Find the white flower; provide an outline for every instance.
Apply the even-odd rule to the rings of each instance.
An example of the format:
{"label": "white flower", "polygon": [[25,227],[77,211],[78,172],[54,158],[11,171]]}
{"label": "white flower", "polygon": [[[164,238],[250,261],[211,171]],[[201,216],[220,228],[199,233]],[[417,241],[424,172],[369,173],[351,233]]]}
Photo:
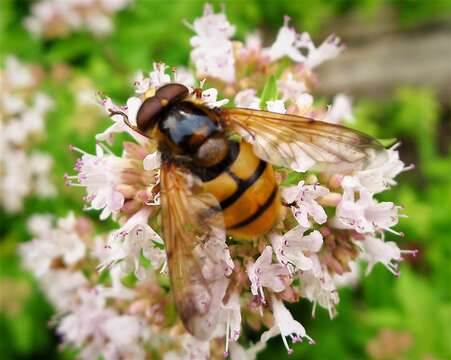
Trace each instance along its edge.
{"label": "white flower", "polygon": [[195,83],[195,77],[187,68],[180,66],[174,70],[174,82],[182,84],[189,88],[190,88],[194,87]]}
{"label": "white flower", "polygon": [[[237,341],[240,335],[241,321],[241,312],[240,297],[237,292],[233,292],[229,297],[228,303],[222,305],[222,310],[220,315],[222,319],[225,324],[225,331],[226,341],[224,354],[226,358],[228,356],[230,344],[229,341],[233,342]],[[222,332],[217,335],[219,336],[223,336]]]}
{"label": "white flower", "polygon": [[143,327],[138,318],[130,315],[120,315],[112,308],[107,306],[104,298],[98,288],[79,290],[79,294],[80,302],[71,307],[70,312],[61,321],[56,331],[63,337],[65,343],[73,345],[77,347],[83,347],[81,354],[81,358],[86,359],[96,359],[101,356],[110,359],[120,359],[124,358],[145,359],[142,349],[142,344],[139,343]]}
{"label": "white flower", "polygon": [[232,43],[230,39],[235,32],[235,27],[228,22],[224,13],[214,13],[211,5],[206,4],[204,8],[204,12],[203,16],[195,20],[192,28],[197,34],[191,38],[192,51],[191,57],[196,67],[199,76],[210,76],[226,82],[233,82],[235,79],[235,60],[233,54]]}
{"label": "white flower", "polygon": [[168,65],[159,62],[155,62],[153,65],[154,70],[149,74],[150,78],[150,86],[152,86],[156,88],[157,89],[162,86],[171,82],[171,78],[167,73],[166,75],[166,70],[168,67]]}
{"label": "white flower", "polygon": [[397,276],[399,275],[399,267],[398,263],[403,260],[402,254],[409,254],[416,255],[416,250],[400,250],[396,243],[392,242],[386,242],[382,239],[377,238],[371,235],[366,235],[364,240],[355,242],[362,248],[362,259],[366,260],[368,264],[366,271],[366,276],[370,273],[376,263],[380,262],[390,271]]}
{"label": "white flower", "polygon": [[305,330],[303,326],[299,322],[294,319],[288,309],[284,305],[282,301],[278,299],[273,295],[271,298],[272,307],[275,323],[273,327],[269,330],[265,332],[261,335],[261,341],[266,342],[272,337],[276,336],[277,334],[281,334],[284,344],[289,354],[290,354],[294,351],[289,347],[286,337],[290,336],[292,342],[301,342],[305,338],[312,344],[314,343],[313,339],[307,335]]}
{"label": "white flower", "polygon": [[33,145],[33,136],[42,134],[44,130],[44,121],[47,114],[54,104],[48,96],[36,90],[37,80],[34,76],[30,66],[21,62],[15,56],[6,56],[5,65],[0,74],[0,86],[2,90],[0,96],[1,119],[0,124],[0,166],[1,170],[0,183],[0,199],[2,206],[7,212],[14,213],[22,210],[24,198],[29,195],[34,194],[41,197],[55,196],[56,190],[50,180],[49,174],[51,169],[52,161],[49,155],[41,152],[30,152],[29,148]]}
{"label": "white flower", "polygon": [[73,271],[62,269],[60,270],[53,270],[48,272],[40,279],[40,283],[47,297],[59,312],[64,312],[69,310],[77,301],[77,294],[78,290],[87,286],[88,286],[88,281],[81,271]]}
{"label": "white flower", "polygon": [[157,151],[147,155],[143,161],[143,166],[145,170],[153,170],[158,169],[161,165],[161,154]]}
{"label": "white flower", "polygon": [[114,124],[101,133],[96,135],[96,140],[101,141],[107,141],[110,145],[113,141],[113,134],[125,132],[130,134],[139,144],[148,143],[146,138],[130,128],[125,122],[124,115],[126,116],[128,121],[131,125],[136,126],[136,115],[142,103],[141,99],[137,97],[132,97],[127,100],[127,104],[125,108],[119,107],[112,102],[110,98],[106,98],[101,101],[101,104],[112,120],[113,120]]}
{"label": "white flower", "polygon": [[[342,228],[353,229],[360,233],[364,233],[373,232],[377,230],[387,230],[396,233],[391,227],[397,224],[398,220],[398,213],[399,207],[390,202],[377,203],[373,198],[373,194],[360,184],[358,178],[347,176],[342,179],[343,194],[342,199],[337,206],[335,218],[331,221],[336,228]],[[355,196],[357,191],[358,197]]]}
{"label": "white flower", "polygon": [[141,264],[140,259],[141,254],[150,261],[155,269],[159,269],[165,260],[165,256],[164,251],[155,247],[155,243],[162,244],[162,240],[158,234],[148,225],[148,220],[150,213],[150,209],[145,207],[140,210],[127,221],[122,228],[111,233],[106,246],[109,251],[105,253],[107,256],[99,266],[99,270],[118,263],[122,270],[123,276],[133,271],[138,278],[145,278],[146,273]]}
{"label": "white flower", "polygon": [[333,277],[333,281],[336,287],[339,288],[344,287],[348,287],[348,286],[352,287],[356,285],[360,279],[360,273],[359,264],[355,261],[350,261],[348,264],[350,271],[345,272],[342,274],[334,274]]}
{"label": "white flower", "polygon": [[86,16],[85,20],[86,24],[86,28],[94,34],[99,36],[103,36],[109,33],[113,30],[113,24],[110,18],[106,15],[99,12],[92,12]]}
{"label": "white flower", "polygon": [[292,272],[298,270],[304,271],[311,270],[313,266],[313,262],[310,258],[310,255],[319,251],[323,243],[323,239],[321,234],[319,231],[315,230],[304,236],[306,229],[300,226],[297,226],[286,233],[282,236],[276,233],[271,233],[271,241],[274,251],[279,262],[284,265]]}
{"label": "white flower", "polygon": [[[279,31],[275,41],[271,47],[264,49],[264,53],[269,57],[272,62],[276,61],[286,56],[295,62],[304,63],[308,68],[312,69],[324,62],[337,56],[343,50],[343,46],[340,43],[340,39],[333,35],[329,36],[318,48],[314,45],[308,33],[298,34],[295,29],[289,27],[288,24],[290,18],[286,16],[284,20],[284,25]],[[308,55],[304,55],[301,49],[306,51]]]}
{"label": "white flower", "polygon": [[35,237],[45,237],[51,231],[52,227],[52,215],[48,214],[33,214],[27,221],[27,228],[30,233]]}
{"label": "white flower", "polygon": [[231,360],[256,360],[257,354],[259,352],[265,348],[266,344],[265,342],[261,341],[260,341],[255,344],[252,345],[246,349],[242,347],[239,343],[235,342],[232,342],[229,347],[230,347],[230,356]]}
{"label": "white flower", "polygon": [[51,170],[53,166],[53,158],[49,154],[41,152],[35,151],[30,154],[30,169],[33,173],[35,182],[34,186],[36,194],[42,197],[50,197],[55,196],[57,191],[56,188],[49,178]]}
{"label": "white flower", "polygon": [[268,101],[266,102],[267,108],[267,110],[272,112],[284,114],[286,113],[286,110],[285,105],[283,100],[271,100],[273,101]]}
{"label": "white flower", "polygon": [[302,93],[294,99],[297,109],[297,113],[304,116],[311,117],[311,113],[313,112],[313,104],[314,100],[313,96],[307,93]]}
{"label": "white flower", "polygon": [[358,172],[356,176],[357,176],[361,184],[371,192],[378,193],[397,184],[394,178],[402,172],[412,169],[414,165],[406,166],[399,158],[399,154],[396,149],[400,144],[396,144],[390,149],[386,151],[388,159],[383,157],[376,158],[370,165],[370,166]]}
{"label": "white flower", "polygon": [[112,15],[130,4],[133,0],[69,0],[65,1],[57,0],[42,0],[33,4],[31,8],[31,15],[26,18],[24,22],[25,28],[34,35],[39,36],[43,36],[51,38],[64,36],[71,32],[86,29],[95,35],[100,36],[104,36],[108,34],[113,30]]}
{"label": "white flower", "polygon": [[118,316],[107,319],[104,323],[101,324],[101,329],[109,339],[117,347],[121,348],[125,348],[137,342],[140,336],[140,332],[142,331],[142,326],[138,318],[128,315],[121,315],[123,316]]}
{"label": "white flower", "polygon": [[306,85],[304,81],[300,81],[294,78],[293,72],[289,72],[284,78],[277,80],[277,87],[283,96],[283,100],[290,100],[294,101],[307,91]]}
{"label": "white flower", "polygon": [[32,174],[30,170],[27,155],[22,150],[13,150],[6,148],[1,154],[2,175],[0,178],[0,193],[2,201],[2,206],[9,212],[15,213],[23,209],[23,199],[32,192]]}
{"label": "white flower", "polygon": [[136,75],[133,84],[135,91],[138,95],[144,95],[148,90],[150,94],[162,86],[172,82],[182,84],[189,88],[194,87],[195,79],[192,73],[184,67],[172,68],[172,81],[170,75],[166,73],[169,66],[161,62],[153,62],[153,70],[150,72],[148,77],[145,77],[142,71],[139,71]]}
{"label": "white flower", "polygon": [[124,204],[124,197],[122,193],[116,190],[117,186],[121,183],[121,174],[123,170],[129,166],[128,160],[111,154],[106,154],[101,146],[97,144],[96,149],[96,155],[92,155],[73,147],[84,155],[77,161],[76,168],[78,175],[74,177],[66,176],[67,179],[76,179],[79,183],[68,183],[71,185],[76,185],[86,187],[87,194],[86,201],[92,205],[89,209],[102,210],[100,217],[101,220],[108,218],[111,214],[120,210]]}
{"label": "white flower", "polygon": [[323,268],[317,256],[313,255],[309,258],[313,261],[313,266],[311,270],[305,272],[301,272],[299,276],[301,283],[301,293],[313,303],[312,315],[314,316],[317,304],[328,310],[330,318],[333,318],[336,314],[335,308],[339,301],[339,298],[337,290],[332,278],[327,270]]}
{"label": "white flower", "polygon": [[253,109],[259,110],[260,108],[260,100],[256,95],[256,90],[252,89],[246,89],[241,91],[236,94],[234,100],[236,107],[248,108]]}
{"label": "white flower", "polygon": [[292,60],[296,62],[301,62],[305,61],[305,57],[299,49],[299,35],[294,29],[289,27],[288,24],[290,19],[287,15],[284,19],[284,26],[280,29],[278,33],[275,41],[270,48],[264,49],[264,53],[269,57],[272,62],[276,61],[286,56],[287,56]]}
{"label": "white flower", "polygon": [[244,44],[244,48],[240,51],[244,54],[252,56],[260,55],[259,54],[262,49],[262,39],[261,35],[258,31],[252,33],[246,34]]}
{"label": "white flower", "polygon": [[66,265],[70,266],[75,264],[84,257],[86,250],[86,246],[75,231],[76,221],[74,216],[71,212],[66,218],[59,221],[57,228],[47,228],[46,232],[41,228],[38,234],[39,237],[29,242],[22,244],[19,249],[25,267],[33,271],[37,277],[41,277],[50,271],[51,265],[53,260],[61,258]]}
{"label": "white flower", "polygon": [[300,181],[297,186],[294,186],[283,189],[282,194],[283,199],[290,205],[294,216],[300,225],[305,228],[310,228],[309,215],[317,224],[324,224],[327,220],[327,214],[321,205],[315,200],[328,194],[329,190],[322,186],[316,185],[305,185],[304,181]]}
{"label": "white flower", "polygon": [[78,293],[80,302],[72,307],[70,313],[62,319],[57,329],[57,333],[63,337],[65,343],[70,343],[80,348],[90,337],[90,341],[94,343],[98,342],[103,344],[106,339],[101,327],[107,320],[117,316],[115,311],[111,308],[105,307],[105,298],[99,295],[98,291],[95,289],[81,289]]}
{"label": "white flower", "polygon": [[135,89],[135,93],[139,94],[140,95],[145,93],[150,87],[150,79],[149,77],[145,77],[142,71],[138,71],[135,76],[134,78],[133,85]]}
{"label": "white flower", "polygon": [[202,92],[202,96],[201,101],[202,99],[203,104],[211,108],[220,107],[228,103],[230,101],[227,99],[217,100],[218,91],[214,88],[209,88],[211,89],[203,90]]}
{"label": "white flower", "polygon": [[225,230],[220,228],[212,228],[206,236],[195,249],[195,252],[199,262],[201,264],[203,276],[208,280],[222,279],[225,276],[229,276],[234,268],[234,264],[227,245],[225,241],[226,235]]}
{"label": "white flower", "polygon": [[24,88],[32,86],[35,84],[35,80],[32,75],[31,70],[28,66],[19,61],[17,57],[11,55],[6,58],[5,63],[5,79],[14,89],[20,88]]}
{"label": "white flower", "polygon": [[259,258],[253,263],[249,263],[246,270],[251,284],[251,291],[254,296],[258,296],[263,303],[265,303],[265,298],[263,290],[264,286],[275,292],[282,292],[285,288],[285,284],[281,276],[289,274],[288,270],[283,266],[279,264],[273,264],[272,259],[273,251],[271,246],[266,246]]}
{"label": "white flower", "polygon": [[352,103],[349,97],[343,94],[339,94],[335,96],[333,102],[323,120],[332,123],[340,124],[343,120],[350,123],[353,123],[355,120],[352,109]]}
{"label": "white flower", "polygon": [[322,63],[326,61],[334,58],[340,54],[344,49],[344,47],[341,43],[340,39],[334,35],[330,35],[319,47],[315,47],[309,36],[307,41],[306,41],[308,52],[307,58],[304,64],[311,69],[313,69]]}
{"label": "white flower", "polygon": [[184,334],[181,338],[182,349],[177,352],[174,351],[163,354],[163,360],[208,360],[210,357],[210,341],[202,341],[197,339],[189,334]]}
{"label": "white flower", "polygon": [[111,287],[98,287],[99,295],[109,299],[131,300],[135,298],[136,294],[134,290],[127,287],[122,283],[123,278],[124,274],[120,266],[114,266],[109,270],[109,274],[111,281]]}

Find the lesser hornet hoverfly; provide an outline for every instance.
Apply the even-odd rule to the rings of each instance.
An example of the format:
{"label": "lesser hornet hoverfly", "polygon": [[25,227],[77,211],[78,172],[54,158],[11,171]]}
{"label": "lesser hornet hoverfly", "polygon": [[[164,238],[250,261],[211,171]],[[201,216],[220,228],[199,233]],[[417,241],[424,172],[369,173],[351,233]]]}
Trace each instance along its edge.
{"label": "lesser hornet hoverfly", "polygon": [[[241,108],[209,108],[193,100],[187,87],[181,84],[171,83],[159,88],[153,96],[147,96],[137,114],[136,125],[131,124],[125,116],[126,124],[145,137],[157,141],[162,160],[160,174],[163,238],[165,243],[171,286],[177,310],[187,330],[198,339],[207,339],[211,333],[201,323],[210,306],[211,292],[193,252],[201,236],[215,227],[225,229],[227,234],[239,239],[253,239],[270,231],[280,218],[282,205],[278,187],[272,165],[284,167],[303,166],[302,162],[316,163],[316,168],[339,171],[349,171],[363,167],[372,158],[385,152],[384,147],[372,137],[346,127],[300,116]],[[237,133],[241,135],[240,141],[232,138],[229,133]]]}

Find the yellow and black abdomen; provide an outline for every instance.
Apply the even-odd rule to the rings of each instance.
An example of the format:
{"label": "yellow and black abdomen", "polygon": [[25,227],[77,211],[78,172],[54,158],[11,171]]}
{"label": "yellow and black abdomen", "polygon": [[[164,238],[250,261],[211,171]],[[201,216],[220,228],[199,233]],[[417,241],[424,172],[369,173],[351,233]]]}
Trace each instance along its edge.
{"label": "yellow and black abdomen", "polygon": [[252,239],[269,231],[274,225],[279,217],[280,207],[280,197],[272,166],[255,155],[250,144],[243,142],[234,143],[230,151],[233,158],[228,165],[222,172],[212,179],[204,182],[204,189],[213,194],[218,200],[223,211],[224,219],[228,234],[241,239]]}

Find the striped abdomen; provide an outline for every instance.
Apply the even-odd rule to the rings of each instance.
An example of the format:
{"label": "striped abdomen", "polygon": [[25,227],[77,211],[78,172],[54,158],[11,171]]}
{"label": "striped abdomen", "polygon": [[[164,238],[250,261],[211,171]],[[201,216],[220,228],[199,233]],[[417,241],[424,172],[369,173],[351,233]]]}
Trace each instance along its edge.
{"label": "striped abdomen", "polygon": [[225,225],[229,234],[238,238],[251,239],[268,232],[274,225],[278,218],[280,209],[280,197],[272,166],[256,156],[250,144],[244,142],[240,143],[230,142],[229,154],[222,162],[216,165],[216,171],[209,171],[207,176],[203,176],[205,190],[213,194],[219,201],[223,212]]}

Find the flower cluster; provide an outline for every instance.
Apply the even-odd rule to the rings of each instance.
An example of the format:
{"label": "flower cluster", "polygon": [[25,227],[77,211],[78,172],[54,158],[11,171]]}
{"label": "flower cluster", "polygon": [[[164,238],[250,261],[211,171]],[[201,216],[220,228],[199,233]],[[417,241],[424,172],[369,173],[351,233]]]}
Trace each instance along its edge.
{"label": "flower cluster", "polygon": [[[367,273],[379,262],[395,274],[399,273],[398,264],[406,253],[393,242],[385,241],[384,232],[402,235],[393,229],[401,216],[401,207],[391,202],[378,202],[377,194],[396,184],[394,177],[408,169],[399,158],[396,147],[387,150],[387,158],[379,163],[379,159],[360,171],[318,172],[298,168],[275,168],[285,211],[284,217],[272,232],[253,242],[241,242],[218,233],[202,239],[193,251],[211,291],[212,300],[205,322],[201,324],[210,335],[210,341],[201,341],[188,334],[174,311],[166,266],[165,240],[162,234],[160,203],[160,154],[155,143],[132,130],[124,120],[135,126],[137,112],[146,95],[171,82],[184,83],[199,101],[212,108],[227,105],[227,99],[218,100],[218,94],[228,98],[236,106],[313,117],[319,120],[336,123],[353,122],[351,103],[344,95],[338,95],[329,107],[315,107],[311,93],[316,80],[312,70],[323,62],[336,56],[344,49],[338,38],[333,35],[316,47],[308,34],[295,32],[286,19],[273,44],[265,48],[257,34],[250,35],[244,44],[233,40],[234,28],[223,13],[215,13],[208,4],[202,17],[194,21],[191,57],[196,70],[195,76],[180,68],[168,73],[166,64],[156,63],[148,76],[139,73],[134,83],[136,93],[121,107],[106,97],[100,101],[114,124],[97,136],[96,154],[90,154],[72,146],[81,156],[75,165],[76,175],[66,176],[68,184],[86,188],[86,209],[100,210],[100,219],[112,218],[120,227],[108,234],[89,241],[71,217],[50,231],[46,224],[37,241],[23,247],[24,259],[42,279],[59,271],[70,271],[72,276],[85,269],[77,289],[68,290],[72,299],[56,305],[65,315],[59,321],[58,330],[66,343],[82,349],[82,358],[94,359],[101,355],[107,358],[126,356],[141,358],[155,351],[165,354],[164,359],[202,359],[229,356],[233,359],[253,359],[271,337],[280,335],[288,353],[292,352],[289,342],[314,341],[286,307],[285,303],[297,303],[302,297],[311,301],[313,314],[318,304],[334,317],[339,300],[338,287],[358,282],[361,262],[367,262]],[[243,328],[262,332],[260,340],[245,349],[241,344],[247,343],[240,334]],[[123,142],[123,151],[119,156],[108,148],[120,132],[129,133],[130,141]],[[52,243],[57,236],[66,245],[53,249]],[[49,295],[58,288],[55,281],[46,290]],[[72,235],[63,232],[69,227],[64,222],[72,222]],[[201,88],[193,88],[197,76]],[[202,306],[202,294],[199,294],[198,306]],[[215,87],[204,89],[205,83]],[[90,272],[96,266],[99,272]]]}
{"label": "flower cluster", "polygon": [[117,12],[130,5],[132,0],[41,0],[31,7],[31,15],[25,19],[24,25],[28,31],[36,35],[48,38],[62,37],[74,31],[86,30],[98,36],[103,36],[109,33],[113,30],[113,25],[111,17]]}
{"label": "flower cluster", "polygon": [[37,196],[53,196],[56,190],[49,179],[49,172],[52,166],[52,159],[48,154],[38,151],[29,152],[30,145],[43,133],[45,116],[53,105],[49,97],[43,93],[35,90],[39,80],[39,69],[34,70],[31,66],[21,63],[16,57],[10,56],[5,59],[5,67],[1,70],[0,85],[2,89],[0,100],[1,133],[0,144],[0,200],[3,207],[9,212],[16,212],[22,209],[24,198],[34,192]]}

